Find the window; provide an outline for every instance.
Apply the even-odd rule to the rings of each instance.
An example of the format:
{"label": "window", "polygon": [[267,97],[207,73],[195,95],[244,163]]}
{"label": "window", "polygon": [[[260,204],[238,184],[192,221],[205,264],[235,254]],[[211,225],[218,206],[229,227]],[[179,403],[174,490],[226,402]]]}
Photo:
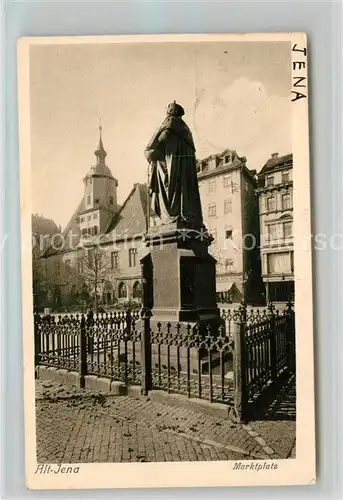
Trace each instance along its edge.
{"label": "window", "polygon": [[97,219],[98,217],[98,213],[94,213],[93,215],[93,219]]}
{"label": "window", "polygon": [[291,252],[281,252],[276,254],[268,254],[267,258],[268,266],[268,273],[273,274],[284,274],[291,273]]}
{"label": "window", "polygon": [[283,234],[284,238],[288,238],[292,236],[292,222],[284,222],[283,225]]}
{"label": "window", "polygon": [[229,259],[226,259],[225,264],[225,271],[227,272],[231,272],[233,269],[233,260]]}
{"label": "window", "polygon": [[110,205],[114,205],[114,198],[115,197],[111,196],[109,198],[109,203]]}
{"label": "window", "polygon": [[88,230],[89,229],[86,228],[82,229],[82,234],[81,232],[82,236],[84,236],[88,234]]}
{"label": "window", "polygon": [[83,222],[84,222],[84,217],[81,217],[80,221]]}
{"label": "window", "polygon": [[282,183],[284,183],[289,182],[290,178],[289,177],[289,172],[284,172],[286,173],[282,173]]}
{"label": "window", "polygon": [[232,159],[232,155],[230,153],[228,156],[227,154],[224,158],[224,162],[227,163],[231,163]]}
{"label": "window", "polygon": [[212,204],[210,204],[208,208],[208,216],[211,217],[215,217],[216,215],[216,204],[214,203]]}
{"label": "window", "polygon": [[91,203],[91,195],[87,195],[87,204],[90,205]]}
{"label": "window", "polygon": [[119,252],[117,251],[113,251],[115,252],[111,252],[111,269],[118,269],[119,267]]}
{"label": "window", "polygon": [[224,188],[228,188],[231,187],[231,176],[228,175],[223,177],[223,182]]}
{"label": "window", "polygon": [[291,198],[291,194],[289,193],[287,193],[282,195],[282,209],[284,210],[292,208]]}
{"label": "window", "polygon": [[290,252],[290,257],[291,271],[293,274],[294,270],[294,252]]}
{"label": "window", "polygon": [[276,224],[273,224],[268,226],[268,237],[269,241],[272,241],[277,239],[277,228]]}
{"label": "window", "polygon": [[224,200],[224,214],[231,213],[232,209],[232,200],[227,199],[229,200]]}
{"label": "window", "polygon": [[267,187],[272,186],[274,186],[274,177],[272,176],[268,176],[266,179],[266,185]]}
{"label": "window", "polygon": [[232,233],[233,233],[232,229],[226,229],[225,232],[225,238],[228,239],[232,239]]}
{"label": "window", "polygon": [[216,189],[216,180],[210,180],[209,183],[209,193],[214,192]]}
{"label": "window", "polygon": [[127,296],[127,288],[125,284],[126,283],[121,282],[119,285],[118,290],[118,298],[126,298]]}
{"label": "window", "polygon": [[94,226],[93,230],[93,234],[96,235],[98,234],[98,226]]}
{"label": "window", "polygon": [[140,282],[136,281],[133,286],[133,290],[132,295],[133,298],[137,299],[141,298],[142,294],[141,290],[141,286]]}
{"label": "window", "polygon": [[71,266],[71,261],[72,260],[68,259],[65,261],[65,265],[66,269],[69,269]]}
{"label": "window", "polygon": [[57,262],[55,264],[55,269],[56,275],[59,275],[60,273],[60,264],[61,263]]}
{"label": "window", "polygon": [[129,249],[129,267],[135,267],[137,263],[137,260],[138,250],[135,248],[131,249]]}
{"label": "window", "polygon": [[275,210],[275,198],[273,195],[272,197],[268,197],[266,201],[267,201],[267,211],[271,211]]}

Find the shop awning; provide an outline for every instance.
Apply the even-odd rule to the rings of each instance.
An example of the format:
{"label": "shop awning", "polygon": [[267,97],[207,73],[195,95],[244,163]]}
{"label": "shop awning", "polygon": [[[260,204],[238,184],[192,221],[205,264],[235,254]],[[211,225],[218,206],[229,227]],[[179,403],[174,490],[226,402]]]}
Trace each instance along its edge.
{"label": "shop awning", "polygon": [[227,281],[225,282],[217,282],[216,285],[216,292],[229,292],[233,285],[233,282]]}

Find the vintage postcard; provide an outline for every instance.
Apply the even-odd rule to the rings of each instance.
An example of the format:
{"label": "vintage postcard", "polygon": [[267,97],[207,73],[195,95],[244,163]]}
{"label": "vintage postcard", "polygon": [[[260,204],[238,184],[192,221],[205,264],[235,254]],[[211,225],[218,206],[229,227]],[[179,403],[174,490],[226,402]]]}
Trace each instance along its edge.
{"label": "vintage postcard", "polygon": [[308,58],[305,33],[266,34],[157,35],[23,38],[18,41],[18,62],[22,255],[26,468],[27,486],[32,489],[312,484],[316,481],[315,446],[308,106]]}

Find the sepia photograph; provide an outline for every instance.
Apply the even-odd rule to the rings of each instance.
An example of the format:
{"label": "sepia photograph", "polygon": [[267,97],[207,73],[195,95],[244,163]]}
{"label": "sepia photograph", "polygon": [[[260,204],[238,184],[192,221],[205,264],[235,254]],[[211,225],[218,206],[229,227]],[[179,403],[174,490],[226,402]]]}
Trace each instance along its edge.
{"label": "sepia photograph", "polygon": [[[27,482],[34,488],[273,484],[307,484],[315,481],[311,252],[308,237],[310,233],[310,202],[307,97],[307,51],[305,34],[284,34],[23,38],[18,46],[23,272],[24,368]],[[183,471],[183,480],[171,471]]]}

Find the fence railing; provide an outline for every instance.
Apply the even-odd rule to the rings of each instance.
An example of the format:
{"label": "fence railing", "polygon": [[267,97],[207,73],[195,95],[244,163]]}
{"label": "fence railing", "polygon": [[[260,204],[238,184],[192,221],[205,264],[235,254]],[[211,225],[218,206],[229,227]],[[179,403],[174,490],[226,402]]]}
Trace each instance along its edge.
{"label": "fence railing", "polygon": [[35,365],[41,364],[74,371],[79,371],[81,318],[79,315],[61,318],[47,317],[41,317],[36,314],[34,318],[35,328]]}
{"label": "fence railing", "polygon": [[79,372],[81,388],[85,385],[85,375],[92,375],[104,377],[130,384],[141,385],[143,393],[147,394],[150,389],[160,389],[168,392],[233,405],[238,419],[242,419],[248,412],[248,407],[261,395],[265,388],[277,380],[285,370],[295,372],[295,330],[293,309],[290,303],[284,312],[275,311],[273,306],[263,310],[249,310],[242,304],[239,309],[223,311],[220,322],[204,324],[164,323],[151,322],[151,311],[124,311],[107,313],[44,318],[35,313],[35,363]]}
{"label": "fence railing", "polygon": [[202,399],[206,399],[212,402],[228,403],[233,401],[233,383],[226,376],[230,369],[233,348],[232,339],[226,333],[224,325],[208,324],[203,330],[200,325],[161,323],[157,323],[156,328],[149,330],[149,343],[151,362],[151,387]]}
{"label": "fence railing", "polygon": [[249,414],[249,410],[269,386],[275,383],[284,372],[295,373],[295,320],[291,302],[283,312],[275,310],[272,304],[263,312],[248,313],[245,306],[241,307],[234,340],[235,344],[235,378],[236,382],[235,393],[235,405],[237,414],[244,415]]}
{"label": "fence railing", "polygon": [[113,380],[120,380],[128,384],[141,384],[141,363],[140,359],[141,343],[141,331],[138,324],[140,317],[140,311],[127,311],[120,313],[106,313],[99,315],[89,314],[86,323],[85,334],[87,349],[87,374],[91,374],[110,378]]}

